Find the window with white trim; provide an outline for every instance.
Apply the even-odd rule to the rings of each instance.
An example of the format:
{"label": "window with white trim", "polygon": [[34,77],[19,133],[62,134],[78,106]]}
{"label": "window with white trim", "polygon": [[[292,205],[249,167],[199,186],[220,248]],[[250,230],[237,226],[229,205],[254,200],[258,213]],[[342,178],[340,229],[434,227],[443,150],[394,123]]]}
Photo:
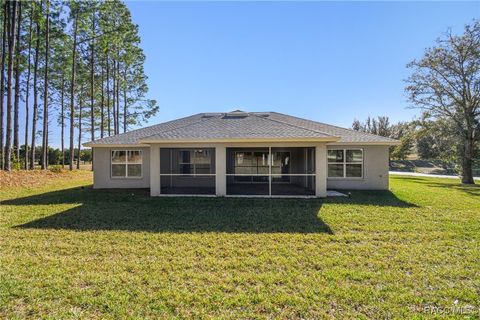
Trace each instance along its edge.
{"label": "window with white trim", "polygon": [[363,149],[332,149],[328,151],[327,159],[328,157],[328,178],[363,178]]}
{"label": "window with white trim", "polygon": [[142,173],[143,155],[141,150],[111,150],[111,178],[142,178]]}

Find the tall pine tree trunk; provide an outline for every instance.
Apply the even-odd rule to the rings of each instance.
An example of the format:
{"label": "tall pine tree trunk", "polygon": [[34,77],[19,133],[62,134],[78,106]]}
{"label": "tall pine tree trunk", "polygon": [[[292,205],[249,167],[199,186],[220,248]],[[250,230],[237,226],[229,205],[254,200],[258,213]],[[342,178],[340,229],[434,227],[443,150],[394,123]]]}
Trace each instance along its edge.
{"label": "tall pine tree trunk", "polygon": [[32,124],[32,128],[31,145],[32,151],[30,157],[30,168],[34,169],[35,164],[36,134],[36,130],[38,114],[38,66],[40,50],[40,23],[37,19],[36,26],[36,39],[35,52],[34,63],[33,86],[33,107]]}
{"label": "tall pine tree trunk", "polygon": [[24,129],[25,137],[25,147],[24,166],[24,170],[28,170],[29,153],[28,142],[29,136],[28,131],[29,133],[29,99],[30,89],[31,67],[31,53],[32,35],[33,15],[34,9],[32,5],[32,10],[30,15],[29,30],[28,46],[27,71],[26,85],[25,108],[25,125]]}
{"label": "tall pine tree trunk", "polygon": [[20,160],[19,130],[19,111],[20,89],[20,53],[21,55],[20,44],[21,21],[22,15],[21,10],[22,6],[22,2],[20,0],[18,3],[18,16],[17,21],[16,42],[17,44],[15,52],[16,59],[15,60],[15,82],[14,105],[14,114],[13,137],[13,146],[15,153],[15,160],[18,161]]}
{"label": "tall pine tree trunk", "polygon": [[80,165],[81,147],[82,125],[82,113],[83,103],[82,92],[79,96],[79,106],[78,125],[78,142],[77,159],[76,168],[79,169],[80,169]]}
{"label": "tall pine tree trunk", "polygon": [[78,21],[78,8],[76,13],[75,11],[74,26],[73,43],[72,54],[71,69],[72,73],[71,73],[70,96],[70,153],[70,158],[69,169],[73,171],[74,149],[74,108],[75,88],[76,58],[77,41]]}
{"label": "tall pine tree trunk", "polygon": [[62,163],[62,168],[66,167],[65,166],[65,154],[64,141],[65,115],[65,107],[64,100],[65,82],[64,75],[62,72],[62,78],[61,97],[61,143]]}
{"label": "tall pine tree trunk", "polygon": [[112,73],[113,73],[112,77],[113,81],[112,103],[113,122],[113,127],[114,135],[118,134],[117,133],[117,125],[116,114],[117,116],[116,109],[116,100],[115,96],[116,88],[115,75],[115,71],[116,63],[114,59],[113,62],[113,68]]}
{"label": "tall pine tree trunk", "polygon": [[0,66],[0,127],[0,170],[4,170],[4,120],[3,122],[4,116],[4,98],[5,76],[5,61],[6,55],[7,33],[7,20],[8,16],[7,14],[8,6],[8,2],[5,1],[3,8],[3,19],[2,42],[2,46]]}
{"label": "tall pine tree trunk", "polygon": [[117,134],[121,133],[120,132],[120,108],[119,89],[120,85],[119,81],[120,73],[120,66],[118,61],[117,60],[116,73],[116,77],[117,81],[116,88],[116,92],[117,110],[117,118],[116,116],[117,122]]}
{"label": "tall pine tree trunk", "polygon": [[111,136],[111,120],[110,101],[110,83],[109,62],[108,51],[107,51],[106,70],[106,78],[107,92],[106,90],[107,98],[107,120],[108,136]]}
{"label": "tall pine tree trunk", "polygon": [[103,63],[101,66],[101,94],[100,113],[100,137],[103,138],[104,136],[104,81],[104,72]]}
{"label": "tall pine tree trunk", "polygon": [[[95,13],[93,13],[92,22],[92,32],[93,34],[91,42],[90,63],[90,117],[91,129],[90,127],[91,135],[91,141],[95,141],[95,129],[94,106],[94,53],[95,25]],[[92,160],[93,158],[93,151],[94,153],[93,147],[91,151],[92,155]],[[91,170],[93,171],[93,160]]]}
{"label": "tall pine tree trunk", "polygon": [[48,83],[49,53],[49,9],[50,3],[49,5],[49,0],[46,0],[46,16],[45,39],[45,55],[44,78],[44,99],[43,128],[43,132],[42,155],[42,169],[48,169]]}
{"label": "tall pine tree trunk", "polygon": [[5,155],[4,159],[5,163],[5,170],[10,171],[11,169],[12,135],[12,91],[13,69],[13,55],[15,48],[16,44],[15,29],[16,31],[17,1],[11,2],[12,8],[8,10],[9,14],[9,29],[8,27],[9,34],[8,38],[9,42],[8,55],[7,80],[7,101],[6,124],[6,134]]}
{"label": "tall pine tree trunk", "polygon": [[125,133],[127,130],[127,122],[128,118],[127,111],[128,106],[127,103],[128,103],[127,98],[127,88],[126,69],[126,65],[125,68],[123,79],[123,95],[124,109],[124,113],[123,117],[124,121],[123,126],[123,132]]}

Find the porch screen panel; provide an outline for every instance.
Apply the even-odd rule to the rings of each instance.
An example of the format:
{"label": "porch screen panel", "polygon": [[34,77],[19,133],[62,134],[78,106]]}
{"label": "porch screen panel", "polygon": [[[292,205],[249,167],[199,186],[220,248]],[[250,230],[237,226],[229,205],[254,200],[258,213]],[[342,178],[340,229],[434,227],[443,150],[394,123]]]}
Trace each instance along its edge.
{"label": "porch screen panel", "polygon": [[286,196],[310,196],[315,195],[315,152],[314,148],[292,147],[290,148],[271,148],[272,160],[272,170],[271,195]]}
{"label": "porch screen panel", "polygon": [[283,148],[227,148],[227,195],[251,195],[306,196],[315,194],[315,149],[312,147],[287,147]]}
{"label": "porch screen panel", "polygon": [[249,195],[268,196],[270,192],[269,179],[269,152],[268,148],[227,148],[227,187],[226,191],[227,195]]}
{"label": "porch screen panel", "polygon": [[160,148],[160,174],[161,194],[195,195],[210,194],[215,194],[215,181],[216,177],[215,170],[215,150],[211,148],[191,148],[187,149],[179,148]]}

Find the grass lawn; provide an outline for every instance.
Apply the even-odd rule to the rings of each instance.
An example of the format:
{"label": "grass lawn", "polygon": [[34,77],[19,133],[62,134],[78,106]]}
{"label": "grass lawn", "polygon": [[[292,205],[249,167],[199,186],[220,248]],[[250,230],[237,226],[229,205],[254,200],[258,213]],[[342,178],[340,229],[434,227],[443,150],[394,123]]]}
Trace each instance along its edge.
{"label": "grass lawn", "polygon": [[[272,199],[150,198],[145,191],[104,191],[91,189],[91,172],[54,174],[43,180],[41,173],[29,175],[29,184],[17,184],[0,186],[0,318],[217,318],[369,318],[434,317],[425,307],[437,307],[448,312],[455,304],[473,318],[480,318],[480,187],[461,187],[456,180],[409,177],[391,177],[391,192],[352,192],[352,199],[336,198],[324,200]],[[0,178],[22,181],[22,173],[14,173]]]}

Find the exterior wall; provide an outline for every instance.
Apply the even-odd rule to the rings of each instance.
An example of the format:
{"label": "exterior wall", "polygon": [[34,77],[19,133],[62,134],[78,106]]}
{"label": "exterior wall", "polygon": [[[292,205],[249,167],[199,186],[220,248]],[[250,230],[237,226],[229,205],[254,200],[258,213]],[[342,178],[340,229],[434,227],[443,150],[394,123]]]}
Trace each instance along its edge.
{"label": "exterior wall", "polygon": [[363,178],[327,178],[327,189],[348,189],[352,190],[356,189],[361,190],[388,190],[389,186],[389,177],[388,173],[389,165],[389,146],[379,145],[362,146],[332,145],[327,145],[327,149],[338,149],[359,148],[363,149],[364,162],[363,163]]}
{"label": "exterior wall", "polygon": [[[325,189],[345,189],[384,190],[388,189],[388,175],[389,159],[388,146],[363,146],[329,145],[325,147],[325,143],[314,144],[310,143],[264,143],[200,144],[156,144],[149,147],[116,147],[112,148],[94,147],[94,189],[111,188],[151,188],[151,195],[160,195],[160,156],[159,147],[165,147],[176,148],[181,147],[190,148],[207,147],[216,148],[216,159],[215,164],[217,175],[217,195],[225,195],[225,187],[226,159],[225,148],[236,147],[316,147],[317,196],[325,196]],[[334,149],[336,148],[362,148],[364,153],[363,178],[332,178],[326,179],[326,149]],[[111,167],[110,158],[111,150],[143,150],[142,178],[111,178]],[[149,183],[152,176],[152,188]],[[151,154],[150,149],[156,151]],[[154,159],[153,164],[150,159]]]}
{"label": "exterior wall", "polygon": [[[132,147],[124,148],[117,147],[113,148],[101,147],[95,147],[93,155],[94,177],[94,189],[117,188],[150,188],[150,147]],[[111,150],[142,150],[143,157],[142,174],[142,178],[111,178]]]}

